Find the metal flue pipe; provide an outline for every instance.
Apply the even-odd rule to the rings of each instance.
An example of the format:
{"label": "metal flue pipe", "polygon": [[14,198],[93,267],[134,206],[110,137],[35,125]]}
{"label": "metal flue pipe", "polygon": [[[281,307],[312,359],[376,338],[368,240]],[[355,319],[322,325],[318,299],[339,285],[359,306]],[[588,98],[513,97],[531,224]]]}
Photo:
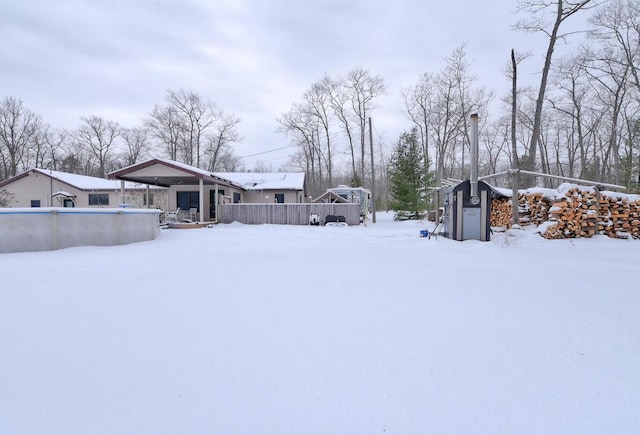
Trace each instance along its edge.
{"label": "metal flue pipe", "polygon": [[470,193],[471,197],[478,197],[478,170],[479,160],[478,156],[479,152],[478,125],[478,113],[471,114],[470,155],[470,186],[471,190]]}

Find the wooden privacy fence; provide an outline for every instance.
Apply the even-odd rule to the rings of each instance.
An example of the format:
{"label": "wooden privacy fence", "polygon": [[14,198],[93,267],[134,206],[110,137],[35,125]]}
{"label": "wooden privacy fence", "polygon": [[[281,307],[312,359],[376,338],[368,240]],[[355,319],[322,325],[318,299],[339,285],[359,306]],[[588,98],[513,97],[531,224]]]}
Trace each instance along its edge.
{"label": "wooden privacy fence", "polygon": [[238,222],[246,224],[277,224],[300,225],[308,225],[311,213],[319,214],[320,224],[324,224],[327,215],[339,215],[345,217],[345,222],[349,225],[358,225],[360,221],[360,205],[355,203],[341,204],[326,204],[298,203],[294,204],[219,204],[219,223],[227,223]]}

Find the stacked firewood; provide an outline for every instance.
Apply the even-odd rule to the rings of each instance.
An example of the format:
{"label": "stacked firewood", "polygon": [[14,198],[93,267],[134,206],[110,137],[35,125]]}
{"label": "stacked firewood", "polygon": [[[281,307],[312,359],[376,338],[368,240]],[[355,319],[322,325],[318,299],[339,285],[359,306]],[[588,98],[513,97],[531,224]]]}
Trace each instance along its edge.
{"label": "stacked firewood", "polygon": [[557,196],[549,213],[549,220],[554,225],[549,225],[541,235],[546,238],[551,239],[587,237],[591,237],[597,234],[602,234],[616,238],[640,238],[640,200],[630,201],[627,196],[616,197],[598,193],[593,189],[574,187],[565,192],[562,196]]}
{"label": "stacked firewood", "polygon": [[512,221],[511,199],[504,197],[492,199],[491,204],[491,214],[490,223],[491,227],[496,228],[510,229]]}
{"label": "stacked firewood", "polygon": [[[537,226],[548,220],[548,215],[550,207],[550,201],[544,194],[537,192],[520,192],[518,200],[519,225],[524,226],[533,225]],[[491,208],[491,227],[497,227],[510,228],[512,225],[512,209],[511,198],[498,198],[492,200]]]}
{"label": "stacked firewood", "polygon": [[[544,193],[537,191],[521,191],[518,197],[519,224],[524,227],[530,225],[541,226],[540,231],[542,236],[548,239],[577,238],[587,238],[599,234],[617,238],[629,238],[640,239],[640,199],[636,196],[620,195],[597,191],[593,188],[573,185],[563,185],[556,191]],[[510,198],[492,199],[491,208],[491,227],[510,229],[512,218]]]}
{"label": "stacked firewood", "polygon": [[630,200],[626,197],[617,197],[601,195],[599,203],[600,209],[598,227],[598,232],[615,238],[629,238],[640,239],[640,200]]}
{"label": "stacked firewood", "polygon": [[574,238],[583,237],[591,237],[596,234],[596,229],[598,221],[598,202],[597,195],[595,190],[582,190],[576,186],[566,191],[564,195],[560,195],[555,199],[549,212],[549,222],[555,222],[555,225],[549,225],[541,235],[548,239]]}
{"label": "stacked firewood", "polygon": [[522,226],[534,225],[538,226],[545,222],[549,219],[550,201],[543,193],[537,192],[528,192],[519,194],[519,224]]}

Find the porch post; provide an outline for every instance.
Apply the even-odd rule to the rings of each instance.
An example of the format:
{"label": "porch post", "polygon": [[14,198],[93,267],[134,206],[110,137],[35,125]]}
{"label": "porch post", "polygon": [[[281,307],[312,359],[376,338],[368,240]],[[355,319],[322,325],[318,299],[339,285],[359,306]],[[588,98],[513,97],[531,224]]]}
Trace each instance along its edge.
{"label": "porch post", "polygon": [[125,202],[125,182],[124,180],[120,180],[121,184],[121,197],[119,202],[120,204],[124,204]]}
{"label": "porch post", "polygon": [[214,196],[214,202],[215,218],[214,222],[217,223],[218,223],[218,216],[219,212],[218,207],[218,184],[216,183],[214,187],[215,191]]}
{"label": "porch post", "polygon": [[203,178],[200,178],[199,181],[199,222],[204,222],[204,185]]}

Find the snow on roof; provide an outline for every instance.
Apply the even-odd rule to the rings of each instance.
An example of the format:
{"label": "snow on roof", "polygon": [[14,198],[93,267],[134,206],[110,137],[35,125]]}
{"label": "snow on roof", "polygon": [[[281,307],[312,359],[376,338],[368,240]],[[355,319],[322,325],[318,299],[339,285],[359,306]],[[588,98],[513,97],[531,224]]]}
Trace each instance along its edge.
{"label": "snow on roof", "polygon": [[271,173],[260,173],[218,172],[213,175],[240,185],[247,190],[267,190],[288,189],[303,190],[304,186],[305,172]]}
{"label": "snow on roof", "polygon": [[[32,170],[53,178],[82,190],[109,190],[120,189],[120,180],[109,180],[100,178],[51,170],[34,168]],[[125,189],[139,189],[146,188],[146,185],[142,185],[137,183],[125,182]]]}

